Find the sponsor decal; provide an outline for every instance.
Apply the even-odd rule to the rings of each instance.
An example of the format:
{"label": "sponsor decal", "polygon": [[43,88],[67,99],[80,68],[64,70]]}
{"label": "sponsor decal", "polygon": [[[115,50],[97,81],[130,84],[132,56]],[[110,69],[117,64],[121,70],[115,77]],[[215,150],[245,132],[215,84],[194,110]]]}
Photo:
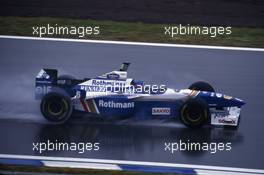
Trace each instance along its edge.
{"label": "sponsor decal", "polygon": [[99,80],[93,79],[92,81],[92,85],[97,86],[125,86],[126,84],[125,82],[121,81],[107,80]]}
{"label": "sponsor decal", "polygon": [[99,100],[99,107],[110,108],[119,108],[123,109],[130,108],[134,108],[134,102],[119,102],[109,101]]}
{"label": "sponsor decal", "polygon": [[233,98],[230,96],[224,95],[223,97],[228,100],[231,100]]}
{"label": "sponsor decal", "polygon": [[107,78],[110,79],[119,79],[121,77],[117,74],[113,73],[109,74],[107,74]]}
{"label": "sponsor decal", "polygon": [[92,85],[99,86],[100,85],[101,86],[112,85],[113,87],[114,83],[115,82],[110,81],[100,80],[92,80]]}
{"label": "sponsor decal", "polygon": [[238,98],[234,98],[237,100],[242,102],[244,101]]}
{"label": "sponsor decal", "polygon": [[198,91],[192,90],[190,94],[189,95],[189,96],[194,97],[196,97],[199,93],[201,91]]}
{"label": "sponsor decal", "polygon": [[50,77],[42,68],[41,70],[37,76],[37,78],[40,78],[49,79]]}
{"label": "sponsor decal", "polygon": [[219,123],[228,124],[235,124],[235,120],[231,120],[219,119],[218,121]]}
{"label": "sponsor decal", "polygon": [[38,94],[45,94],[50,92],[52,87],[50,86],[37,86],[35,89],[35,93]]}
{"label": "sponsor decal", "polygon": [[215,113],[214,116],[214,118],[225,118],[226,117],[225,113]]}
{"label": "sponsor decal", "polygon": [[219,93],[216,93],[216,97],[221,98],[223,95]]}
{"label": "sponsor decal", "polygon": [[170,115],[171,113],[170,108],[158,107],[154,108],[152,108],[152,115]]}
{"label": "sponsor decal", "polygon": [[91,92],[106,92],[106,88],[103,86],[87,86],[83,85],[79,88],[82,90],[88,91]]}
{"label": "sponsor decal", "polygon": [[85,112],[97,113],[98,114],[100,113],[94,100],[92,99],[85,100],[81,99],[80,100],[81,104]]}

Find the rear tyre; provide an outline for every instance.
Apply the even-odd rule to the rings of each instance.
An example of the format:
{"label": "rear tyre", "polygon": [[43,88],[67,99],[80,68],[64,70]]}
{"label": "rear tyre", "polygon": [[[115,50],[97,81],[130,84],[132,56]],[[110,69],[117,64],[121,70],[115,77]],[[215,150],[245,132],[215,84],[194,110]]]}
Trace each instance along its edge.
{"label": "rear tyre", "polygon": [[201,99],[190,99],[186,101],[181,108],[180,112],[180,116],[181,120],[186,126],[194,128],[200,127],[205,124],[208,123],[210,114],[208,107],[205,101]]}
{"label": "rear tyre", "polygon": [[209,83],[201,81],[197,81],[199,82],[196,82],[190,85],[188,89],[200,91],[202,91],[215,92],[214,88],[213,88]]}
{"label": "rear tyre", "polygon": [[42,115],[49,121],[55,123],[63,123],[68,120],[69,117],[71,116],[73,109],[70,98],[67,96],[54,92],[53,92],[46,94],[42,99],[41,104],[40,106]]}

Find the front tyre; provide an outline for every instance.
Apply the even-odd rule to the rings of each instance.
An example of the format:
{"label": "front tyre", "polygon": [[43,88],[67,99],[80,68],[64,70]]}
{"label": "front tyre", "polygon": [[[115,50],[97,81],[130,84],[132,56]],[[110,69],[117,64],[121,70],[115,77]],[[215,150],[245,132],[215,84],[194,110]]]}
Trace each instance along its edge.
{"label": "front tyre", "polygon": [[207,82],[199,81],[197,82],[196,82],[190,85],[188,89],[193,90],[202,91],[215,92],[214,88],[208,83]]}
{"label": "front tyre", "polygon": [[55,123],[62,123],[66,121],[71,116],[73,109],[70,98],[67,96],[54,92],[53,92],[46,94],[42,99],[41,104],[40,106],[42,115],[49,121]]}
{"label": "front tyre", "polygon": [[194,128],[200,127],[205,124],[208,123],[210,114],[208,107],[205,101],[201,99],[190,99],[186,101],[181,108],[180,112],[180,116],[181,120],[186,126]]}

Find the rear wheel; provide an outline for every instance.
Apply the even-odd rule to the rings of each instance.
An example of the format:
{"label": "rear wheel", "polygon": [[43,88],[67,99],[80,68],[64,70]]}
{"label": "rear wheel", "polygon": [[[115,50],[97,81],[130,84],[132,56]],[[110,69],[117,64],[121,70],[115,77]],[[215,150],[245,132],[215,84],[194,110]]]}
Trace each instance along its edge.
{"label": "rear wheel", "polygon": [[200,91],[202,91],[215,92],[214,88],[213,88],[209,83],[201,81],[197,81],[199,82],[196,82],[190,85],[188,89]]}
{"label": "rear wheel", "polygon": [[41,108],[41,112],[45,118],[49,121],[56,123],[62,123],[64,122],[71,116],[73,108],[69,97],[66,96],[59,93],[52,92],[47,94],[42,98],[42,99],[40,107]]}
{"label": "rear wheel", "polygon": [[188,99],[183,105],[180,111],[180,116],[181,120],[186,126],[194,128],[195,127],[200,127],[208,122],[209,120],[210,113],[207,104],[201,99]]}

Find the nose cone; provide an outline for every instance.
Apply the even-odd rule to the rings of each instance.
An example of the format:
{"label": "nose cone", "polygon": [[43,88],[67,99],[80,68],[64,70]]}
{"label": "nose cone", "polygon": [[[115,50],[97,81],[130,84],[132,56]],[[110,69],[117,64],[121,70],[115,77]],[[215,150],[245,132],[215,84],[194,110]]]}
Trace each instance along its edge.
{"label": "nose cone", "polygon": [[244,105],[246,103],[244,101],[238,98],[233,98],[232,101],[232,103],[236,106],[240,107]]}

